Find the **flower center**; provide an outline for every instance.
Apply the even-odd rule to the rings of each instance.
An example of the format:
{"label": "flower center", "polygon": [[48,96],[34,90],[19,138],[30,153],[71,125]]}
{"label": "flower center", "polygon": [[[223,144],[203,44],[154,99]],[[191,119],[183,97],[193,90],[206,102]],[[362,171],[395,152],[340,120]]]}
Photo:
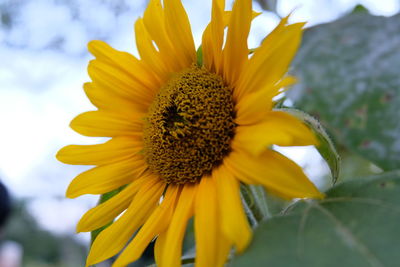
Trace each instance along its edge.
{"label": "flower center", "polygon": [[222,78],[203,68],[194,66],[177,74],[161,89],[150,107],[144,130],[144,155],[150,169],[158,174],[168,183],[179,184],[196,182],[204,175],[210,174],[213,168],[219,165],[230,150],[230,142],[234,134],[235,127],[234,118],[234,106],[232,98],[231,89],[224,85]]}

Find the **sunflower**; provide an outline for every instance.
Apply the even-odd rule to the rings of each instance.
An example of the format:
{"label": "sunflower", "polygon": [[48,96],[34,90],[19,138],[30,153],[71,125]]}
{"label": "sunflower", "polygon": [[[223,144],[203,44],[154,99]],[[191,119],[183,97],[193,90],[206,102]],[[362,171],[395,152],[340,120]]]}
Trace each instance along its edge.
{"label": "sunflower", "polygon": [[196,53],[189,20],[180,0],[150,0],[142,18],[135,22],[136,45],[140,55],[139,59],[128,53],[117,51],[102,41],[91,41],[88,46],[95,59],[89,63],[88,70],[92,82],[84,84],[85,93],[97,109],[78,115],[71,123],[72,129],[85,136],[98,137],[112,137],[106,143],[94,145],[72,145],[61,148],[56,157],[64,163],[96,166],[77,176],[68,187],[66,196],[72,198],[85,194],[102,194],[121,188],[118,194],[84,214],[77,227],[78,232],[93,231],[116,219],[113,224],[100,233],[92,245],[87,260],[88,266],[105,260],[121,252],[113,266],[124,266],[138,259],[151,241],[155,240],[155,259],[158,266],[177,266],[181,265],[182,243],[189,219],[193,217],[196,243],[196,266],[222,266],[232,249],[240,253],[249,245],[252,233],[241,199],[240,184],[258,184],[264,186],[267,191],[284,198],[319,198],[324,197],[295,163],[272,149],[273,145],[286,146],[317,145],[316,137],[302,122],[285,112],[273,109],[273,98],[294,82],[294,78],[286,74],[289,64],[298,48],[304,23],[288,24],[288,17],[284,19],[250,56],[247,41],[252,19],[257,15],[252,9],[252,0],[236,0],[231,11],[224,11],[224,0],[213,0],[211,20],[202,36],[202,53]]}

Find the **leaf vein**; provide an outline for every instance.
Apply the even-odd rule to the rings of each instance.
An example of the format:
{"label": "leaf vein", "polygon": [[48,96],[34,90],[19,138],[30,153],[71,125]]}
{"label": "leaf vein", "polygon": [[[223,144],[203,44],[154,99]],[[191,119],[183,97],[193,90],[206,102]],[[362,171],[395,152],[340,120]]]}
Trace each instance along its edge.
{"label": "leaf vein", "polygon": [[[350,244],[368,261],[371,266],[376,267],[382,267],[384,266],[376,256],[371,252],[369,248],[350,231],[334,214],[324,207],[315,202],[311,204],[317,209],[327,216],[334,224],[336,228],[341,235],[345,244],[350,245]],[[344,239],[345,236],[347,240]]]}

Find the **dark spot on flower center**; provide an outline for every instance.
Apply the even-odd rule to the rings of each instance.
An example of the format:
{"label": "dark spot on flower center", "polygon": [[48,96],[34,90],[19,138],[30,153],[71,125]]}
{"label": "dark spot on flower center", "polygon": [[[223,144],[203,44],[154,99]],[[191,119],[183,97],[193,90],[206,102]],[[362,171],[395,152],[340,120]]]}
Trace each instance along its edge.
{"label": "dark spot on flower center", "polygon": [[211,173],[212,169],[220,164],[222,160],[230,151],[230,143],[235,131],[234,115],[234,106],[232,98],[231,89],[225,86],[221,77],[197,66],[192,67],[175,75],[159,92],[149,109],[144,131],[145,158],[151,170],[157,174],[168,183],[180,184],[196,182],[203,176]]}

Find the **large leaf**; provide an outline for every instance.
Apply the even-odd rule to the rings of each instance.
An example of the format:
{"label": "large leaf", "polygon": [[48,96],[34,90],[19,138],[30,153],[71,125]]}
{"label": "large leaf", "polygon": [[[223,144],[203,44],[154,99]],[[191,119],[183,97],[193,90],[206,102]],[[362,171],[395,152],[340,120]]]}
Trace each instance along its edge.
{"label": "large leaf", "polygon": [[400,242],[400,171],[394,171],[378,176],[346,182],[333,188],[327,192],[327,198],[319,201],[299,201],[284,215],[273,218],[264,222],[255,230],[253,242],[244,254],[235,258],[232,266],[319,267],[334,267],[338,266],[351,267],[355,266],[392,267],[399,266],[400,258],[399,248]]}
{"label": "large leaf", "polygon": [[400,14],[389,18],[373,16],[364,12],[356,12],[331,23],[310,28],[305,32],[302,46],[293,64],[293,74],[298,77],[299,82],[289,94],[296,106],[318,118],[322,123],[333,135],[335,140],[350,150],[370,160],[382,168],[388,170],[400,168],[400,37]]}

